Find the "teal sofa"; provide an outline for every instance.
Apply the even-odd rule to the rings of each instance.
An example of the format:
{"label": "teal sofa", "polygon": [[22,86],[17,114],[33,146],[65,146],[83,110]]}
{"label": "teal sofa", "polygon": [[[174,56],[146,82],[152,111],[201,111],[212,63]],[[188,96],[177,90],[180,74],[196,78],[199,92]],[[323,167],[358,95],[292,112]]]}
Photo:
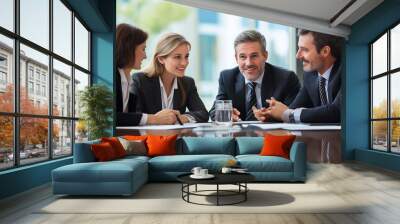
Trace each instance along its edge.
{"label": "teal sofa", "polygon": [[207,137],[184,137],[177,140],[177,155],[152,157],[142,156],[129,156],[116,160],[104,162],[96,162],[89,145],[99,142],[95,141],[75,144],[74,163],[52,170],[52,185],[54,194],[81,195],[131,195],[147,182],[175,181],[178,175],[189,172],[194,167],[198,166],[209,169],[210,172],[218,172],[228,161],[233,159],[237,161],[240,167],[245,168],[260,182],[304,182],[306,178],[306,145],[301,142],[293,142],[290,153],[290,159],[273,156],[258,156],[263,144],[263,137],[238,137],[234,138],[228,137],[221,138]]}

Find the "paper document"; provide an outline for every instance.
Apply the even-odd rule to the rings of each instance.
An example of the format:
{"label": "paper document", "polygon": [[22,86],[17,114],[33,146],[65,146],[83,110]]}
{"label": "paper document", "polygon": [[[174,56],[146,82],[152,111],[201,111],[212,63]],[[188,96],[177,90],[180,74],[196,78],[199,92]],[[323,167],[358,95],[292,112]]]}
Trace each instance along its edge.
{"label": "paper document", "polygon": [[212,124],[210,123],[186,123],[183,125],[178,125],[180,124],[174,125],[155,125],[137,126],[122,126],[116,127],[116,129],[135,130],[166,130],[181,129],[194,128],[204,126],[209,126]]}
{"label": "paper document", "polygon": [[315,125],[313,126],[309,126],[295,127],[297,126],[290,127],[286,130],[294,130],[292,131],[301,130],[341,130],[341,126],[337,125],[325,125],[317,126],[319,125]]}
{"label": "paper document", "polygon": [[269,124],[252,124],[249,126],[254,126],[260,128],[264,130],[271,130],[278,129],[293,130],[293,131],[300,130],[341,130],[341,126],[339,125],[318,125],[300,124],[296,124],[278,123],[273,123]]}
{"label": "paper document", "polygon": [[250,124],[248,125],[253,124],[262,124],[262,122],[260,121],[236,121],[238,122],[233,122],[234,126],[236,124]]}
{"label": "paper document", "polygon": [[214,131],[234,132],[240,131],[241,130],[240,126],[236,125],[232,126],[214,125],[210,125],[208,126],[204,126],[196,127],[196,128],[192,130],[196,132]]}

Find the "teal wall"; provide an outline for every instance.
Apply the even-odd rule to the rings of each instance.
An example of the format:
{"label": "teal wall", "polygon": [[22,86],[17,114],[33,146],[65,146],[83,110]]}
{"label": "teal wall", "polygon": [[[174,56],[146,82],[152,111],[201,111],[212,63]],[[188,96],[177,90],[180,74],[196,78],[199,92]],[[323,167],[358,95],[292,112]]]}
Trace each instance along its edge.
{"label": "teal wall", "polygon": [[[115,1],[102,1],[98,6],[100,12],[103,17],[106,24],[111,24],[108,27],[107,32],[92,32],[92,36],[91,40],[92,46],[92,52],[91,56],[92,62],[92,83],[99,83],[104,84],[109,87],[112,92],[114,92],[114,76],[115,72],[114,59],[114,51],[116,14],[116,8]],[[114,135],[115,129],[112,125],[109,129],[110,135]],[[115,116],[111,119],[115,120]]]}
{"label": "teal wall", "polygon": [[400,172],[400,155],[384,152],[367,150],[365,149],[356,149],[355,152],[355,159],[356,161],[360,161],[367,164],[384,168],[399,172]]}
{"label": "teal wall", "polygon": [[114,12],[109,11],[116,8],[112,6],[115,5],[115,0],[66,0],[85,23],[92,31],[99,32],[109,32],[112,26],[113,26],[112,21],[108,16],[115,13],[115,9]]}
{"label": "teal wall", "polygon": [[369,107],[370,103],[369,92],[369,48],[368,44],[394,24],[400,22],[400,0],[386,0],[376,8],[361,19],[351,27],[351,34],[346,45],[346,76],[344,80],[345,89],[345,113],[343,129],[344,132],[343,137],[344,159],[353,159],[375,165],[394,170],[398,169],[400,163],[399,156],[383,154],[379,152],[369,150],[369,136],[370,132],[369,117]]}
{"label": "teal wall", "polygon": [[92,79],[93,83],[99,83],[104,84],[109,87],[113,89],[113,78],[114,70],[113,43],[114,37],[113,33],[93,33],[91,38],[92,42],[92,71],[93,75]]}
{"label": "teal wall", "polygon": [[[370,42],[390,26],[400,20],[400,0],[387,0],[351,27],[352,32],[346,45],[346,76],[344,80],[344,98],[343,137],[344,159],[354,159],[393,170],[399,170],[400,156],[368,150],[369,144],[369,83],[368,78],[369,74],[368,43]],[[89,0],[85,1],[79,0],[67,0],[79,14],[92,31],[92,59],[93,83],[103,83],[113,89],[114,59],[114,49],[115,9],[115,0]],[[51,181],[50,171],[57,167],[72,163],[72,158],[66,158],[0,172],[0,180],[1,186],[0,199],[24,191]]]}
{"label": "teal wall", "polygon": [[[114,40],[115,18],[116,7],[115,6],[115,0],[66,0],[79,15],[92,32],[91,44],[92,44],[91,57],[92,83],[103,83],[113,89],[114,59]],[[54,160],[0,172],[0,199],[16,194],[47,183],[51,181],[51,171],[56,168],[62,166],[72,163],[72,157],[62,159]]]}
{"label": "teal wall", "polygon": [[0,199],[16,194],[47,183],[51,180],[51,171],[56,168],[62,166],[72,163],[72,157],[57,160],[49,161],[43,163],[26,166],[10,170],[0,172],[0,180],[1,186],[0,195]]}

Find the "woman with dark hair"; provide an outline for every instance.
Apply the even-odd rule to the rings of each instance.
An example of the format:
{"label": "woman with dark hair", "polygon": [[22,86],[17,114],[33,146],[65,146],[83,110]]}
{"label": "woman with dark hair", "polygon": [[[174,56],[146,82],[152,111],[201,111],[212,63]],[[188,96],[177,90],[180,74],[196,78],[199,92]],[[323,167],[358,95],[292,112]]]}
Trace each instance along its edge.
{"label": "woman with dark hair", "polygon": [[156,113],[160,111],[170,111],[176,113],[177,121],[181,123],[196,122],[207,122],[209,117],[208,112],[198,94],[196,86],[193,78],[185,76],[185,71],[189,63],[189,53],[191,46],[189,42],[181,35],[174,33],[167,33],[158,42],[151,62],[143,72],[136,73],[133,78],[133,90],[134,94],[138,99],[137,105],[137,110],[146,113]]}
{"label": "woman with dark hair", "polygon": [[175,123],[176,119],[176,115],[172,112],[164,111],[153,115],[149,115],[136,112],[136,101],[135,97],[131,92],[132,79],[130,74],[133,69],[140,69],[142,61],[146,58],[146,54],[145,50],[146,46],[146,41],[148,37],[147,33],[138,28],[135,27],[128,24],[120,24],[117,26],[116,37],[116,49],[117,65],[115,78],[116,80],[116,96],[117,100],[116,104],[117,108],[117,126],[132,126],[150,124],[164,124]]}

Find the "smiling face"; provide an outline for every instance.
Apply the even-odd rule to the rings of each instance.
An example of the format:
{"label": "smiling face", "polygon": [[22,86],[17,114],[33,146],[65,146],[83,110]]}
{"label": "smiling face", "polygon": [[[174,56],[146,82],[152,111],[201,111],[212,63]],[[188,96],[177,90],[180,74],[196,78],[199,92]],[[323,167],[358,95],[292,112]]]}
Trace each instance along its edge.
{"label": "smiling face", "polygon": [[147,58],[146,51],[145,53],[146,46],[146,42],[143,43],[139,45],[135,48],[135,57],[134,62],[133,69],[135,69],[139,70],[141,68],[141,64],[143,60]]}
{"label": "smiling face", "polygon": [[296,58],[302,61],[303,65],[303,70],[307,72],[316,71],[320,71],[323,66],[323,55],[322,55],[318,52],[316,47],[314,43],[314,37],[309,32],[308,34],[299,36],[298,46],[298,50],[296,56]]}
{"label": "smiling face", "polygon": [[241,72],[245,77],[247,79],[252,81],[257,80],[260,76],[264,66],[264,64],[268,57],[268,52],[262,50],[262,45],[258,42],[245,42],[237,45],[235,49],[235,58]]}
{"label": "smiling face", "polygon": [[185,73],[185,71],[189,63],[189,54],[190,48],[188,44],[182,44],[177,47],[168,55],[164,57],[159,57],[158,59],[160,63],[164,66],[166,72],[170,74],[172,74],[179,77],[183,77]]}

